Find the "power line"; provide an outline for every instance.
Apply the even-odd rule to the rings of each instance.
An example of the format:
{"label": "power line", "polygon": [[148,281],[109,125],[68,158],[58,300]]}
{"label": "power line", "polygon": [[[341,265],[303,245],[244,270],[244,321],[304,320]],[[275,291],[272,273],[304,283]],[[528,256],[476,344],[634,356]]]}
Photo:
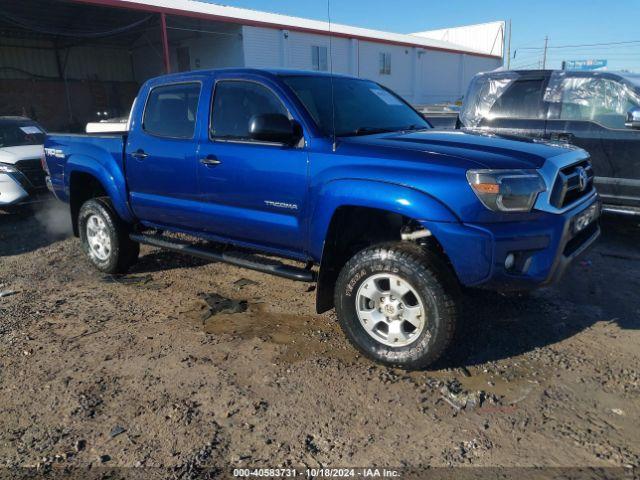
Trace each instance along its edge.
{"label": "power line", "polygon": [[637,49],[640,45],[631,44],[629,45],[606,46],[592,47],[588,46],[574,47],[561,50],[563,51],[578,51],[582,50],[597,51],[623,50],[633,49]]}
{"label": "power line", "polygon": [[[558,45],[554,46],[549,44],[546,48],[551,49],[577,48],[589,47],[602,46],[614,46],[636,44],[640,43],[640,40],[632,40],[634,41],[611,42],[600,43],[584,44],[578,44]],[[521,47],[515,50],[536,50],[540,51],[545,49],[545,47]]]}
{"label": "power line", "polygon": [[566,45],[554,46],[550,46],[549,48],[559,49],[568,48],[585,47],[604,46],[627,45],[640,43],[640,40],[636,40],[634,41],[612,42],[603,43],[585,44]]}

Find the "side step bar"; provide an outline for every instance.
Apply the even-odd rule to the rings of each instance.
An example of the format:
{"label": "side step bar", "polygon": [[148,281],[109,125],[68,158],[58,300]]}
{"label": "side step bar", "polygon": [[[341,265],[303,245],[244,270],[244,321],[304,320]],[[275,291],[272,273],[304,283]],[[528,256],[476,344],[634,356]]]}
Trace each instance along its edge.
{"label": "side step bar", "polygon": [[209,248],[169,239],[165,237],[139,234],[131,234],[130,237],[133,241],[208,260],[227,263],[238,267],[245,268],[301,282],[316,282],[316,273],[312,270],[290,266],[271,259],[248,253],[238,251]]}

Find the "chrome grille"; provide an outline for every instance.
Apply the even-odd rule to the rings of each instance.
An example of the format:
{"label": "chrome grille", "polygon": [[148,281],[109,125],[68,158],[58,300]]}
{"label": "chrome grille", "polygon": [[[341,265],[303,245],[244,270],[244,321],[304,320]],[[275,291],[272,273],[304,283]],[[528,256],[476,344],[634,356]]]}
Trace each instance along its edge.
{"label": "chrome grille", "polygon": [[562,168],[559,173],[554,184],[550,199],[550,203],[557,208],[563,208],[570,205],[591,194],[594,189],[594,174],[593,169],[589,160],[584,160],[575,164]]}

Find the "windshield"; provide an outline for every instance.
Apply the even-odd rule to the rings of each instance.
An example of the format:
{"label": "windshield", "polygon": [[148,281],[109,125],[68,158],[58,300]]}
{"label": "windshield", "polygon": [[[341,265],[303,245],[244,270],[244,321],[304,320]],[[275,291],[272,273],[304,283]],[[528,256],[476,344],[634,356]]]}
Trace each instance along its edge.
{"label": "windshield", "polygon": [[[413,130],[431,128],[428,122],[399,97],[390,91],[371,81],[338,77],[333,77],[333,87],[330,76],[286,76],[282,79],[298,97],[323,133],[328,136],[333,136],[333,119],[332,104],[335,104],[335,128],[336,136],[352,136],[404,130]],[[331,97],[333,89],[334,101]]]}
{"label": "windshield", "polygon": [[31,145],[43,145],[45,136],[44,131],[34,122],[14,122],[16,121],[9,122],[0,120],[0,148]]}

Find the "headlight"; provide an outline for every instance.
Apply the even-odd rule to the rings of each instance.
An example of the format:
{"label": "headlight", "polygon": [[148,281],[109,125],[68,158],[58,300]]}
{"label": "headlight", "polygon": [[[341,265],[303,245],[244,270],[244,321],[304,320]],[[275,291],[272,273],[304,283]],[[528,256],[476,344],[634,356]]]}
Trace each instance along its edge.
{"label": "headlight", "polygon": [[15,173],[19,171],[12,165],[8,164],[0,163],[0,173]]}
{"label": "headlight", "polygon": [[468,170],[467,175],[467,180],[481,202],[490,210],[506,212],[527,212],[532,209],[539,194],[547,189],[539,173],[535,170]]}

